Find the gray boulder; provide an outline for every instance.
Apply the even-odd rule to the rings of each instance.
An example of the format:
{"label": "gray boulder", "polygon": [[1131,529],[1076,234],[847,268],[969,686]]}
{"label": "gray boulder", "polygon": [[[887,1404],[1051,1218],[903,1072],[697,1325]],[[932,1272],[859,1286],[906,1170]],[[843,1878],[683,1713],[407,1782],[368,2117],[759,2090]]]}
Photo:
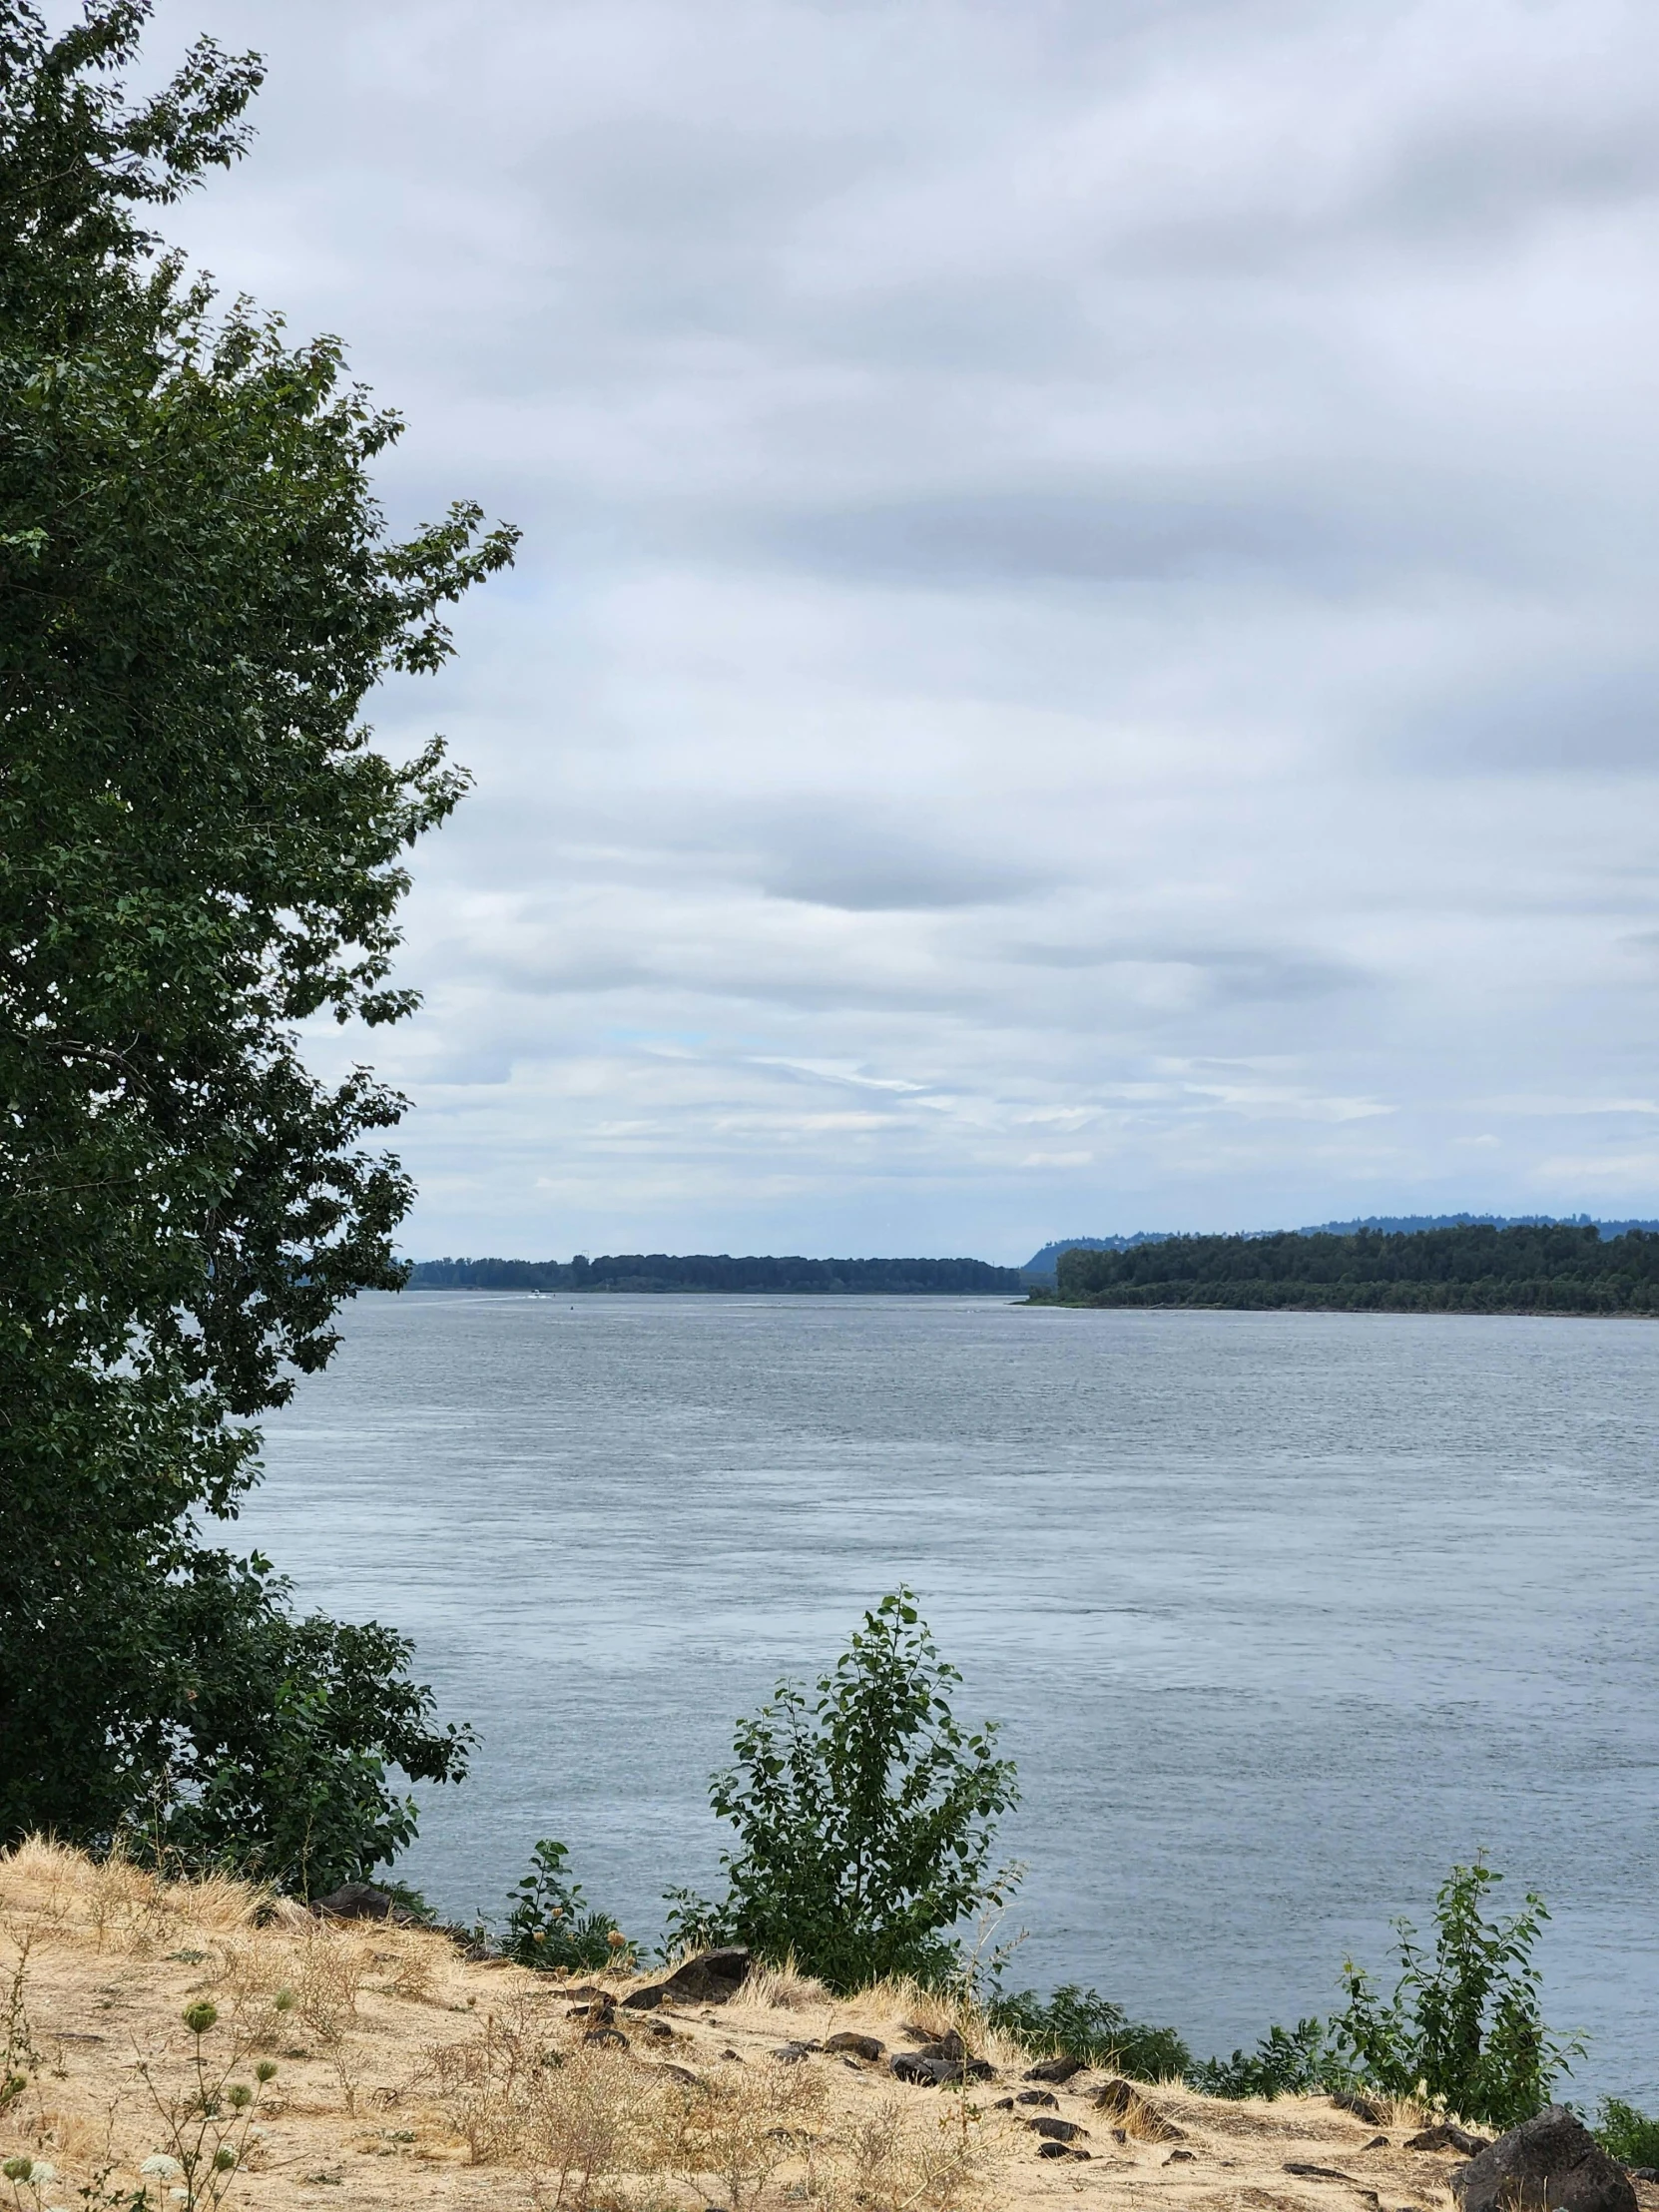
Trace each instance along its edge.
{"label": "gray boulder", "polygon": [[1564,2106],[1552,2105],[1507,2133],[1447,2176],[1459,2212],[1637,2212],[1637,2197],[1627,2172],[1599,2146],[1580,2120]]}
{"label": "gray boulder", "polygon": [[723,2003],[736,1994],[750,1971],[751,1955],[746,1946],[723,1946],[686,1961],[663,1980],[634,1991],[621,2000],[629,2009],[651,2009],[665,2002],[694,2003]]}
{"label": "gray boulder", "polygon": [[310,1912],[319,1917],[362,1920],[384,1920],[398,1916],[399,1910],[389,1894],[370,1884],[354,1883],[345,1885],[310,1902]]}

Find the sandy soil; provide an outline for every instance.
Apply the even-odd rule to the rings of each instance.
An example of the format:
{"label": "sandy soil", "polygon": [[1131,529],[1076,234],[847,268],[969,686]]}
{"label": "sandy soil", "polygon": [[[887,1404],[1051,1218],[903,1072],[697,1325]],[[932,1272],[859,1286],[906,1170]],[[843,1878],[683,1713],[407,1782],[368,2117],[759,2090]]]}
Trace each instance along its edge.
{"label": "sandy soil", "polygon": [[[857,2030],[900,2052],[949,2024],[949,2012],[912,1991],[883,1989],[840,2003],[791,1975],[768,1975],[730,2004],[620,2013],[606,2032],[558,1979],[464,1956],[445,1939],[422,1931],[316,1923],[290,1906],[262,1927],[270,1903],[238,1885],[162,1886],[130,1867],[98,1868],[70,1853],[30,1845],[0,1864],[0,2027],[11,2002],[11,2070],[28,2081],[0,2114],[0,2157],[45,2159],[56,2173],[0,2187],[0,2206],[128,2205],[141,2186],[155,2208],[178,2206],[183,2174],[141,2171],[146,2160],[235,2150],[235,2168],[198,2174],[196,2201],[285,2212],[288,2207],[631,2207],[673,2212],[822,2203],[830,2211],[952,2212],[959,2207],[1109,2207],[1118,2212],[1445,2212],[1452,2156],[1400,2148],[1410,2123],[1371,2126],[1321,2099],[1231,2104],[1159,2084],[1129,2114],[1100,2109],[1098,2072],[1051,2089],[1052,2107],[1020,2103],[1029,2053],[962,2022],[997,2076],[959,2094],[894,2082],[883,2061],[823,2052],[783,2061],[780,2048]],[[1045,2155],[1030,2120],[1073,2122],[1072,2156]],[[182,2015],[206,2001],[218,2017],[198,2038]],[[219,2116],[203,2117],[197,2062],[205,2080]],[[239,2113],[230,2085],[258,2092]]]}

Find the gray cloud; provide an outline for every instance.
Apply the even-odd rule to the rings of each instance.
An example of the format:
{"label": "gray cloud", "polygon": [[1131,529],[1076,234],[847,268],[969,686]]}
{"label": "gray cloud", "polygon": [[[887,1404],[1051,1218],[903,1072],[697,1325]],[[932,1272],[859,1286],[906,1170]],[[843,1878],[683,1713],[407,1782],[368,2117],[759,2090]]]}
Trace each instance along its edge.
{"label": "gray cloud", "polygon": [[422,1180],[421,1249],[974,1247],[1019,1256],[1055,1227],[1264,1222],[1444,1206],[1659,1211],[1647,1099],[1659,1095],[1650,1017],[1655,874],[1653,350],[1659,339],[1659,20],[1632,0],[949,0],[928,9],[872,0],[161,0],[157,51],[202,26],[271,58],[255,160],[178,212],[172,228],[227,284],[348,337],[356,366],[412,425],[384,475],[389,511],[410,521],[464,490],[528,526],[521,568],[460,615],[461,661],[435,686],[390,686],[375,720],[393,750],[441,726],[479,777],[475,798],[418,858],[407,965],[428,1010],[367,1048],[419,1101],[402,1147]]}

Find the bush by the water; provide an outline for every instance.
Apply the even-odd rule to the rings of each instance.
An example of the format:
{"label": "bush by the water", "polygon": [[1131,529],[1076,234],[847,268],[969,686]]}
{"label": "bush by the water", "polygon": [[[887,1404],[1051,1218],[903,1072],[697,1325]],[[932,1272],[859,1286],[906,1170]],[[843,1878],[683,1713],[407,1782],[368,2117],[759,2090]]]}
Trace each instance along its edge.
{"label": "bush by the water", "polygon": [[1293,2030],[1274,2026],[1253,2053],[1236,2050],[1230,2060],[1212,2060],[1192,2070],[1193,2084],[1211,2094],[1243,2098],[1357,2087],[1422,2099],[1460,2117],[1507,2129],[1548,2104],[1553,2083],[1584,2049],[1579,2038],[1553,2036],[1541,2016],[1541,1977],[1532,1954],[1547,1914],[1540,1897],[1528,1892],[1521,1911],[1503,1921],[1484,1917],[1483,1895],[1502,1878],[1477,1858],[1471,1866],[1455,1866],[1436,1894],[1433,1952],[1421,1950],[1409,1923],[1396,1922],[1398,1973],[1391,1997],[1380,1996],[1367,1970],[1348,1959],[1343,1970],[1348,2007],[1328,2022],[1308,2017]]}
{"label": "bush by the water", "polygon": [[531,1867],[515,1890],[501,1951],[519,1963],[542,1970],[570,1970],[633,1966],[635,1951],[612,1917],[600,1909],[587,1907],[581,1888],[567,1874],[568,1847],[558,1841],[543,1839],[533,1847]]}
{"label": "bush by the water", "polygon": [[1064,1983],[1045,1999],[1030,1991],[994,1994],[985,2003],[991,2024],[1011,2030],[1032,2046],[1052,2049],[1140,2080],[1153,2081],[1188,2074],[1194,2065],[1191,2050],[1176,2029],[1132,2021],[1126,2012],[1093,1989]]}
{"label": "bush by the water", "polygon": [[936,1982],[961,1969],[953,1932],[962,1922],[1000,1905],[1017,1879],[1017,1869],[990,1866],[996,1819],[1018,1801],[1014,1765],[996,1755],[994,1723],[970,1732],[956,1721],[947,1694],[962,1678],[938,1653],[909,1589],[899,1588],[868,1612],[832,1672],[819,1679],[814,1695],[795,1682],[781,1682],[773,1700],[737,1727],[734,1766],[712,1779],[711,1803],[736,1828],[739,1848],[723,1857],[729,1895],[717,1904],[677,1891],[672,1899],[681,1929],[706,1939],[736,1936],[770,1960],[789,1958],[837,1992],[892,1974]]}
{"label": "bush by the water", "polygon": [[1624,2100],[1610,2096],[1602,2099],[1594,2132],[1601,2145],[1612,2156],[1628,2167],[1659,2169],[1659,2117],[1650,2116]]}
{"label": "bush by the water", "polygon": [[1213,2057],[1192,2067],[1187,2075],[1191,2085],[1206,2094],[1235,2100],[1307,2094],[1349,2086],[1353,2078],[1329,2040],[1324,2020],[1316,2016],[1301,2019],[1293,2030],[1274,2024],[1252,2052],[1236,2049],[1229,2060]]}

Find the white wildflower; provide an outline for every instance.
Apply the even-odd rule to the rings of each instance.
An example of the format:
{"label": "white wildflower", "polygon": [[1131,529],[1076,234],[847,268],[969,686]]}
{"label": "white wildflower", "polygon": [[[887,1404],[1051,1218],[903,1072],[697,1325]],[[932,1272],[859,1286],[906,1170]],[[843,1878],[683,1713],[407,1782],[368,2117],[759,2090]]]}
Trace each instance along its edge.
{"label": "white wildflower", "polygon": [[140,2175],[155,2178],[170,2178],[181,2173],[183,2169],[179,2161],[168,2155],[158,2153],[144,2160],[139,2168]]}

